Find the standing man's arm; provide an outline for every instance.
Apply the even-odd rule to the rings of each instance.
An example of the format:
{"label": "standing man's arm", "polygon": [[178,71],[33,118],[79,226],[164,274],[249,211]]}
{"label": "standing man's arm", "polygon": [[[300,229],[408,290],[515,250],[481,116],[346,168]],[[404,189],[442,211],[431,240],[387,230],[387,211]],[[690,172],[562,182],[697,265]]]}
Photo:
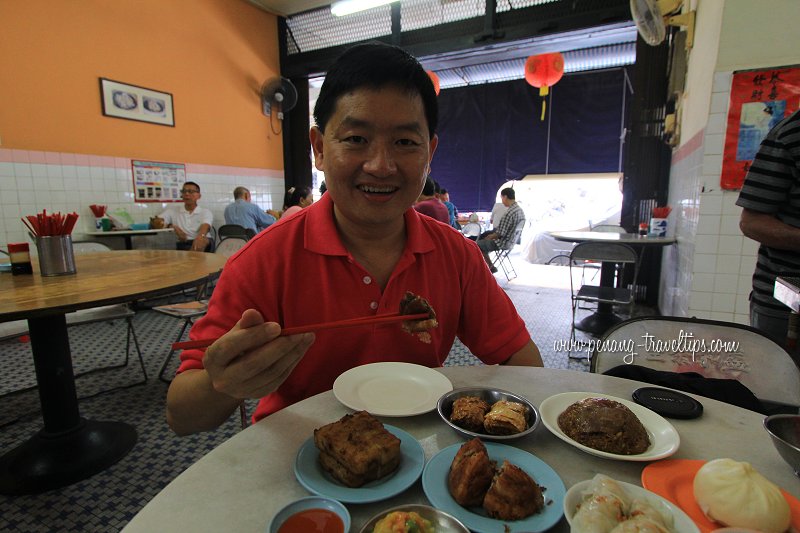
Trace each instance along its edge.
{"label": "standing man's arm", "polygon": [[745,208],[742,212],[739,225],[743,234],[752,239],[772,248],[794,251],[800,251],[800,229],[781,222],[774,214],[763,213]]}

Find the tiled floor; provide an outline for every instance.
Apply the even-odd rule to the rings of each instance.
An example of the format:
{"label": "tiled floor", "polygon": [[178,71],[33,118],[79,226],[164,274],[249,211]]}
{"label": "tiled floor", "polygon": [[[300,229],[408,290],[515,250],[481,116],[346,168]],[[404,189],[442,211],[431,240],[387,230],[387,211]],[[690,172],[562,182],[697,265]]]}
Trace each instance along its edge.
{"label": "tiled floor", "polygon": [[[181,321],[150,311],[139,311],[134,322],[150,379],[148,383],[103,394],[103,390],[133,384],[141,379],[141,368],[132,362],[127,368],[78,377],[77,384],[81,410],[84,417],[101,420],[124,420],[136,427],[139,439],[132,451],[116,465],[90,478],[68,487],[33,496],[0,497],[0,531],[57,531],[106,532],[120,530],[140,508],[182,471],[240,429],[235,416],[216,431],[185,437],[177,437],[167,427],[164,420],[164,405],[167,385],[155,378],[168,346],[178,332]],[[583,362],[569,359],[563,350],[558,350],[558,341],[569,338],[570,303],[568,275],[564,267],[532,265],[514,255],[514,262],[520,277],[509,283],[501,272],[495,276],[514,302],[542,352],[546,366],[587,370]],[[69,329],[75,366],[78,371],[120,360],[124,356],[125,324],[119,322],[92,324]],[[7,451],[39,429],[38,399],[35,390],[0,398],[0,451]],[[29,345],[15,341],[0,341],[0,394],[35,383]],[[481,364],[458,342],[451,352],[447,365]]]}

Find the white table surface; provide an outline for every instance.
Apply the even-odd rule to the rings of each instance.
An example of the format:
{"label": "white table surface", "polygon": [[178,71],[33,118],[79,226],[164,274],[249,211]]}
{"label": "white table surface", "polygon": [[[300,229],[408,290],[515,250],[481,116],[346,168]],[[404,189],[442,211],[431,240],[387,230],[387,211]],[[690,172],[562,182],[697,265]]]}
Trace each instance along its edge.
{"label": "white table surface", "polygon": [[[334,421],[350,411],[328,391],[286,408],[239,433],[212,451],[175,479],[145,506],[125,528],[124,532],[181,531],[211,531],[264,532],[274,514],[288,502],[310,495],[295,479],[293,468],[297,450],[313,433],[313,429]],[[670,420],[681,436],[681,446],[673,458],[709,460],[724,457],[749,462],[765,476],[795,496],[800,498],[800,481],[777,453],[762,425],[763,415],[702,397],[695,396],[704,406],[703,417],[693,420]],[[493,386],[524,395],[537,406],[550,395],[570,391],[599,392],[630,400],[632,391],[645,383],[583,372],[553,369],[486,366],[482,367],[450,367],[438,369],[450,379],[455,388],[479,385]],[[530,436],[508,443],[536,455],[556,470],[567,488],[598,473],[605,473],[617,479],[641,485],[640,473],[648,463],[610,460],[588,454],[554,437],[542,423]],[[440,419],[435,411],[423,415],[404,418],[382,418],[383,422],[402,428],[417,438],[425,450],[426,460],[444,447],[465,441]],[[385,509],[405,503],[428,503],[419,481],[406,491],[388,500],[369,504],[347,504],[352,517],[352,531],[357,532],[369,518]],[[551,531],[560,532],[570,531],[563,517]]]}

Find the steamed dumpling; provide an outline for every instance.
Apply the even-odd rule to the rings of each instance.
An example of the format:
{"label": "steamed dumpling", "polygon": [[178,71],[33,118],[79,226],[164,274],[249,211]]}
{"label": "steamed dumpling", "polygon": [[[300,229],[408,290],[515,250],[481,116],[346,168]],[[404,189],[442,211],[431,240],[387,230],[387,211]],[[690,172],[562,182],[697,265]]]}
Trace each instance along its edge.
{"label": "steamed dumpling", "polygon": [[609,533],[671,533],[671,530],[660,524],[643,516],[637,516],[621,523],[611,530]]}
{"label": "steamed dumpling", "polygon": [[694,495],[698,504],[707,517],[724,525],[756,529],[765,533],[783,533],[789,528],[791,517],[790,508],[779,488],[764,477],[748,463],[725,458],[710,461],[701,467],[694,478]]}

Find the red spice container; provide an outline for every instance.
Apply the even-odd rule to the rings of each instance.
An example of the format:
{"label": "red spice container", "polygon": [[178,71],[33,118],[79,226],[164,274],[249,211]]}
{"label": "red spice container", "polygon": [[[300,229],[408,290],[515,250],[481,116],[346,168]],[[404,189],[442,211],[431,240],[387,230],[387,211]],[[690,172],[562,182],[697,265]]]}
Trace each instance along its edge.
{"label": "red spice container", "polygon": [[12,275],[33,274],[32,267],[30,258],[29,245],[28,243],[8,243],[8,249],[10,258]]}

